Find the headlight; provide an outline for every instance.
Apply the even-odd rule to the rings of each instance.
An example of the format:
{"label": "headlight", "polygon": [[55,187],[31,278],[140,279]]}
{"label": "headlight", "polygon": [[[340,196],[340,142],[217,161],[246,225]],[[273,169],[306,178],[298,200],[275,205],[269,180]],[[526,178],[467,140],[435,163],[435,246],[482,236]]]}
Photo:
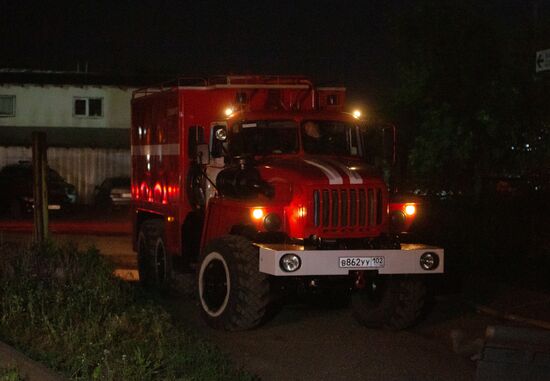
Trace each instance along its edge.
{"label": "headlight", "polygon": [[440,261],[439,256],[435,253],[431,252],[427,252],[423,254],[422,254],[420,258],[420,264],[423,269],[428,271],[436,269],[438,266]]}
{"label": "headlight", "polygon": [[264,221],[264,226],[267,231],[276,231],[280,229],[281,225],[281,218],[275,213],[270,213],[265,216],[263,223]]}
{"label": "headlight", "polygon": [[301,261],[300,257],[294,254],[289,253],[284,255],[283,255],[280,260],[280,266],[283,271],[288,272],[294,272],[298,270],[301,266]]}

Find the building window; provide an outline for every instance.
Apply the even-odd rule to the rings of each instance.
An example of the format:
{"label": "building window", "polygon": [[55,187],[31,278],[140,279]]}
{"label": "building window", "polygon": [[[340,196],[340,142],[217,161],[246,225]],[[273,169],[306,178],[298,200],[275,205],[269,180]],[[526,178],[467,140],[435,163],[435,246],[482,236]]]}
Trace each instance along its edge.
{"label": "building window", "polygon": [[0,117],[11,117],[15,116],[15,103],[16,97],[13,95],[0,95]]}
{"label": "building window", "polygon": [[73,107],[74,116],[83,117],[103,117],[103,98],[76,97],[78,98],[74,98],[74,109]]}

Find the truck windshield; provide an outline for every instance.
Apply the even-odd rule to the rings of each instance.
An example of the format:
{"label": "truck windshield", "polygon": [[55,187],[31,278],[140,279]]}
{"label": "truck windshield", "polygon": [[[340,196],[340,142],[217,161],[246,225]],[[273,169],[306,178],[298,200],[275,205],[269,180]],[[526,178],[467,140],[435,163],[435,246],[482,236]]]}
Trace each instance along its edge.
{"label": "truck windshield", "polygon": [[298,152],[298,125],[293,121],[286,120],[282,121],[247,121],[234,124],[231,129],[229,143],[229,151],[233,156],[242,155],[290,154]]}
{"label": "truck windshield", "polygon": [[361,136],[358,126],[351,123],[338,121],[316,120],[305,120],[301,126],[301,136],[304,153],[311,154],[349,156],[362,156]]}

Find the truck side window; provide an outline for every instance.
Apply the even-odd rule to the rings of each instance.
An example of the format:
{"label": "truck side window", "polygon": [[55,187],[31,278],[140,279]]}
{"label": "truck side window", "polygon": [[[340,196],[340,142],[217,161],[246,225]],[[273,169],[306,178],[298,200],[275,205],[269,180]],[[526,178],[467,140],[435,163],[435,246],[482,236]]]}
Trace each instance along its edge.
{"label": "truck side window", "polygon": [[196,149],[197,145],[204,143],[204,127],[200,126],[191,126],[189,130],[188,141],[188,157],[193,159],[196,155]]}

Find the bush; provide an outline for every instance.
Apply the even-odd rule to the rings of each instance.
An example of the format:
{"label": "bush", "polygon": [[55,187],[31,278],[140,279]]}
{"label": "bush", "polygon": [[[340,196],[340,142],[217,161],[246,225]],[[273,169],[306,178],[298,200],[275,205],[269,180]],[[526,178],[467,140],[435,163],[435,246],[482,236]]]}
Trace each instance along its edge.
{"label": "bush", "polygon": [[32,357],[76,380],[138,380],[181,379],[195,380],[218,379],[246,379],[250,377],[233,369],[227,360],[214,348],[186,330],[173,324],[170,316],[155,300],[153,296],[145,294],[139,287],[124,282],[113,276],[112,269],[94,248],[82,252],[71,246],[59,247],[52,244],[26,249],[14,247],[0,247],[0,338],[22,350]]}

